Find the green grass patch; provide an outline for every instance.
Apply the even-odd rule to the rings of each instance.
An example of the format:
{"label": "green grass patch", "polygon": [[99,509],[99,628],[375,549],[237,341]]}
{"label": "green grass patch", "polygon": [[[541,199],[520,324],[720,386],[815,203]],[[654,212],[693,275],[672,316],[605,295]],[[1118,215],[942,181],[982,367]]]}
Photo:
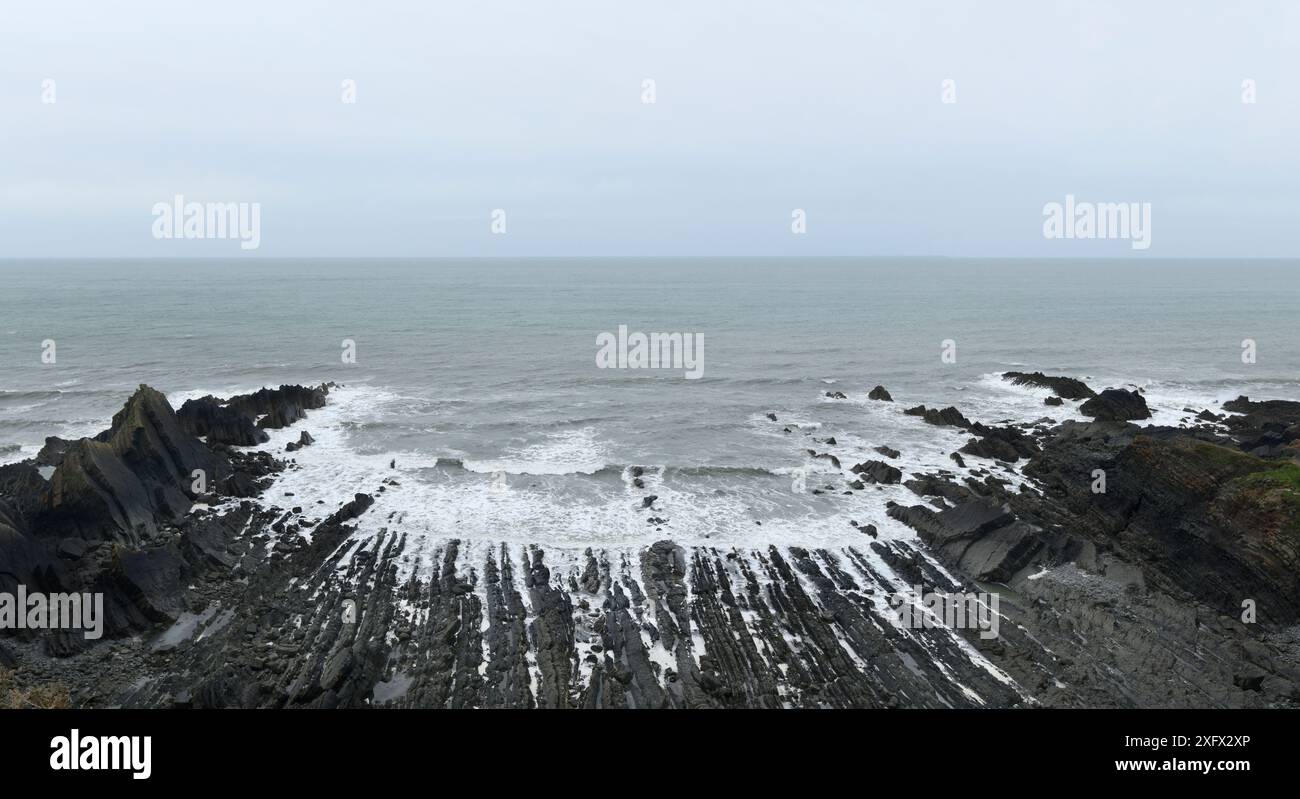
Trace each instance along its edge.
{"label": "green grass patch", "polygon": [[1300,492],[1300,465],[1288,462],[1276,468],[1255,472],[1240,479],[1242,483],[1250,486],[1284,488]]}

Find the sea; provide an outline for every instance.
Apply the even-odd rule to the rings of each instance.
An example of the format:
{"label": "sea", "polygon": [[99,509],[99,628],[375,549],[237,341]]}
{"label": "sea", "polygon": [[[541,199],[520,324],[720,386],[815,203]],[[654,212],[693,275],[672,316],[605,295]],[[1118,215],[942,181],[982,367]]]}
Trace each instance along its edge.
{"label": "sea", "polygon": [[[229,396],[271,385],[334,383],[329,404],[261,446],[293,462],[263,501],[333,507],[362,491],[380,497],[364,523],[442,538],[537,544],[553,548],[634,548],[658,540],[722,547],[845,546],[864,542],[860,527],[874,523],[882,539],[915,535],[885,514],[887,502],[919,503],[903,485],[849,488],[851,465],[874,458],[913,473],[957,468],[950,456],[969,436],[902,413],[912,405],[955,406],[970,419],[987,423],[1080,419],[1076,402],[1046,407],[1044,390],[1014,386],[999,376],[1008,369],[1078,377],[1096,389],[1119,386],[1142,390],[1158,424],[1186,424],[1192,413],[1235,397],[1300,399],[1300,260],[1019,260],[924,258],[771,258],[6,260],[0,262],[0,463],[31,458],[49,435],[73,438],[99,433],[140,383],[163,391],[174,406],[203,395]],[[623,368],[598,361],[600,346],[623,327],[627,334],[690,334],[699,375],[670,362],[657,368]],[[970,457],[968,463],[1020,481],[1017,469]],[[317,443],[290,455],[283,450],[305,428]],[[867,399],[876,384],[892,393],[893,403]],[[900,451],[896,459],[876,452],[881,445]]]}

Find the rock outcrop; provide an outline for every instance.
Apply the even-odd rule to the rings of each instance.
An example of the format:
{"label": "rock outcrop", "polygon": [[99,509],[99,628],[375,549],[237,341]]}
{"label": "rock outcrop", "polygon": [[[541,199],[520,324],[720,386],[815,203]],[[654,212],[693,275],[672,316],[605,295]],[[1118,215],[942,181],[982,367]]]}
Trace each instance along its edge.
{"label": "rock outcrop", "polygon": [[[245,531],[243,525],[232,526],[234,517],[253,518],[250,504],[220,523],[189,513],[196,502],[257,495],[280,466],[265,453],[238,453],[217,442],[204,443],[189,431],[161,393],[142,385],[112,418],[109,428],[95,437],[71,441],[49,439],[37,459],[0,468],[0,590],[11,591],[20,583],[32,591],[90,591],[104,594],[106,630],[111,637],[140,632],[171,621],[184,610],[187,580],[219,568],[228,580],[254,545],[251,540],[236,541]],[[46,650],[62,658],[74,655],[86,646],[80,637],[63,632],[45,635]],[[54,466],[47,482],[39,470]],[[38,636],[31,630],[20,637]]]}
{"label": "rock outcrop", "polygon": [[206,484],[218,485],[234,471],[230,462],[185,432],[163,394],[142,385],[113,418],[110,428],[93,439],[83,439],[69,444],[50,480],[39,519],[40,535],[75,536],[88,540],[107,540],[134,545],[157,535],[161,524],[175,521],[186,512]]}
{"label": "rock outcrop", "polygon": [[1080,413],[1100,421],[1125,421],[1146,419],[1152,416],[1143,396],[1136,391],[1109,388],[1078,406]]}
{"label": "rock outcrop", "polygon": [[1055,396],[1059,398],[1075,400],[1088,399],[1096,396],[1096,392],[1083,382],[1074,378],[1059,376],[1048,376],[1041,372],[1026,373],[1013,371],[1003,373],[1002,378],[1016,385],[1024,385],[1048,389],[1054,392]]}
{"label": "rock outcrop", "polygon": [[895,484],[901,481],[902,473],[899,469],[884,462],[875,460],[869,460],[851,467],[851,472],[860,475],[863,480],[870,483]]}
{"label": "rock outcrop", "polygon": [[963,428],[970,428],[972,423],[955,408],[950,406],[941,410],[928,408],[924,404],[903,411],[908,415],[922,417],[926,423],[938,426],[953,426]]}

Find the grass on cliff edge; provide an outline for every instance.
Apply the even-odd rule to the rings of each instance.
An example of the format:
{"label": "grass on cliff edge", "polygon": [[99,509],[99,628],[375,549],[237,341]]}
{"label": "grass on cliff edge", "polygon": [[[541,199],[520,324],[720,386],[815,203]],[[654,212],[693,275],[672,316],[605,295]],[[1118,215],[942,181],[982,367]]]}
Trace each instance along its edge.
{"label": "grass on cliff edge", "polygon": [[1300,465],[1288,461],[1277,468],[1252,473],[1241,479],[1243,483],[1258,485],[1262,487],[1271,487],[1288,489],[1292,491],[1300,492]]}
{"label": "grass on cliff edge", "polygon": [[1258,507],[1265,507],[1267,497],[1278,504],[1270,504],[1275,513],[1280,513],[1281,518],[1277,518],[1279,528],[1295,539],[1300,539],[1300,465],[1293,462],[1286,462],[1264,470],[1254,472],[1231,481],[1226,488],[1238,496],[1251,496]]}

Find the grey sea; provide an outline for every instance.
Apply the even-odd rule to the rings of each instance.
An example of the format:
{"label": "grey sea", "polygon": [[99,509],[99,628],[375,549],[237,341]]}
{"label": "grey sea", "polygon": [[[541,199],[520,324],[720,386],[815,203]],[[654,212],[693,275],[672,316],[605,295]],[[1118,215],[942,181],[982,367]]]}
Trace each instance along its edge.
{"label": "grey sea", "polygon": [[[166,393],[174,406],[203,394],[222,396],[288,383],[338,382],[330,403],[301,424],[317,439],[276,487],[337,500],[395,476],[405,489],[387,497],[384,518],[437,534],[572,547],[633,544],[670,537],[681,543],[823,545],[861,537],[854,524],[876,523],[883,537],[913,535],[884,514],[886,501],[916,502],[905,487],[880,486],[845,494],[841,469],[807,451],[833,453],[845,469],[887,445],[904,472],[949,468],[966,435],[901,413],[911,405],[955,406],[974,421],[1080,418],[1074,404],[1044,406],[1044,391],[1014,386],[999,377],[1007,369],[1076,376],[1095,387],[1141,387],[1158,423],[1175,425],[1236,395],[1300,400],[1300,261],[1223,260],[705,259],[592,259],[492,260],[286,260],[0,261],[0,463],[32,457],[47,436],[80,437],[103,430],[137,384],[146,383]],[[623,325],[630,331],[692,334],[701,345],[702,376],[688,380],[682,368],[636,369],[598,368],[598,337]],[[642,508],[634,468],[656,500],[653,509]],[[866,398],[877,383],[892,392],[893,403]]]}

